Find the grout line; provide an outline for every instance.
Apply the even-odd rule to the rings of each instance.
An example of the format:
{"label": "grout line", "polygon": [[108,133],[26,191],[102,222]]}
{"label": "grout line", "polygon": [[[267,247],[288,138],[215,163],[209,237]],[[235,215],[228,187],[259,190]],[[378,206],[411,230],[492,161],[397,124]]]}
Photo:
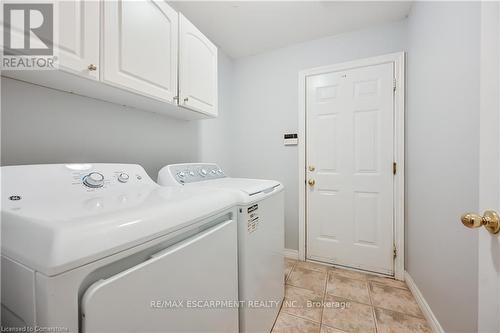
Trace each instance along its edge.
{"label": "grout line", "polygon": [[344,330],[333,326],[323,324],[321,325],[332,329],[334,329],[345,333],[349,333],[348,332]]}
{"label": "grout line", "polygon": [[385,283],[374,280],[368,280],[368,282],[377,284],[378,285],[386,286],[388,287],[400,289],[408,291],[410,291],[408,287],[404,288],[406,287],[401,287],[395,286]]}
{"label": "grout line", "polygon": [[[286,278],[285,285],[286,285],[306,291],[314,293],[319,293],[321,292],[288,283],[290,277],[297,267],[304,270],[318,273],[322,273],[326,275],[326,277],[323,288],[322,297],[322,303],[320,320],[319,322],[293,314],[286,312],[286,309],[282,306],[279,313],[283,313],[299,319],[320,325],[319,330],[323,326],[329,327],[340,330],[342,329],[332,326],[323,323],[325,309],[324,302],[326,301],[326,297],[331,296],[350,302],[370,306],[376,333],[379,333],[379,324],[377,320],[376,311],[374,310],[378,309],[393,312],[418,319],[426,319],[422,317],[374,305],[373,295],[371,289],[372,287],[385,287],[390,289],[401,290],[411,292],[408,287],[406,288],[388,284],[375,280],[371,280],[369,275],[365,273],[360,273],[367,275],[364,279],[357,277],[346,276],[338,273],[338,271],[349,271],[344,269],[332,267],[324,271],[316,270],[305,267],[299,267],[296,260],[292,266],[289,273]],[[327,291],[330,278],[330,276],[342,277],[348,279],[364,282],[368,292],[369,304],[360,301],[332,294]],[[415,299],[412,294],[413,300]]]}
{"label": "grout line", "polygon": [[392,312],[396,312],[395,313],[404,315],[419,319],[427,319],[423,316],[418,316],[411,314],[386,308],[379,306],[374,306],[374,308],[376,308]]}
{"label": "grout line", "polygon": [[286,312],[283,312],[284,314],[294,317],[298,319],[304,320],[315,324],[319,324],[321,327],[321,322],[317,322],[310,319],[309,319],[302,317],[301,317],[297,315]]}
{"label": "grout line", "polygon": [[343,296],[333,294],[329,293],[326,293],[327,295],[344,299],[350,301],[360,304],[365,305],[372,306],[372,304],[363,302],[358,300],[356,300]]}
{"label": "grout line", "polygon": [[279,309],[278,314],[275,319],[272,326],[271,331],[270,333],[272,333],[277,322],[279,317],[282,312],[284,301],[281,303],[280,310]]}
{"label": "grout line", "polygon": [[334,274],[338,276],[342,276],[342,277],[351,279],[359,281],[368,281],[368,278],[361,278],[348,276],[344,275],[341,273],[339,273],[335,270],[328,270],[333,274]]}
{"label": "grout line", "polygon": [[367,282],[367,286],[368,292],[370,303],[373,307],[374,305],[374,303],[372,297],[371,290],[370,286],[371,287],[369,282]]}
{"label": "grout line", "polygon": [[303,287],[297,286],[287,283],[285,284],[291,287],[307,291],[317,293],[322,293],[319,291],[317,291],[309,289]]}
{"label": "grout line", "polygon": [[[381,306],[376,306],[373,302],[371,290],[370,285],[369,286],[369,291],[370,297],[372,304],[372,306],[377,308],[386,310],[394,312],[401,314],[407,315],[416,318],[424,318],[422,317],[395,310],[386,308]],[[409,290],[404,289],[390,286],[384,285],[383,286],[385,287],[394,289],[399,290],[407,291],[411,293]],[[414,297],[412,293],[412,299],[416,302],[415,298]]]}
{"label": "grout line", "polygon": [[[374,312],[373,314],[374,309],[375,308],[371,305],[348,299],[348,298],[332,295],[333,296],[337,298],[339,298],[346,301],[355,303],[370,307],[372,312],[372,316],[374,317]],[[334,328],[342,331],[345,332],[343,329],[339,328],[333,326],[325,325],[326,326]],[[373,318],[373,320],[375,328],[375,332],[377,332],[377,326],[376,328],[375,318]],[[322,323],[323,325],[323,322]]]}
{"label": "grout line", "polygon": [[294,263],[291,268],[289,273],[287,275],[285,279],[285,285],[286,283],[290,277],[292,273],[296,266],[296,264]]}
{"label": "grout line", "polygon": [[377,318],[375,312],[375,307],[372,306],[371,308],[374,322],[375,328],[375,332],[377,332],[378,333],[379,331]]}
{"label": "grout line", "polygon": [[375,284],[376,287],[382,287],[386,288],[399,290],[404,291],[411,294],[414,299],[413,295],[410,290],[405,288],[397,287],[386,284],[379,283],[375,281],[367,281],[374,284]]}
{"label": "grout line", "polygon": [[[369,290],[367,290],[369,298],[369,302],[368,303],[361,301],[352,299],[345,296],[336,295],[327,291],[326,292],[327,295],[332,295],[330,296],[338,297],[351,301],[361,304],[372,306],[371,298],[370,297]],[[352,279],[353,280],[363,282],[366,284],[366,288],[369,289],[369,285],[368,282],[369,281]]]}
{"label": "grout line", "polygon": [[297,314],[288,312],[287,309],[288,308],[284,308],[282,312],[281,311],[280,309],[280,312],[288,315],[291,315],[297,318],[298,318],[309,321],[314,323],[321,324],[321,318],[320,321],[313,320],[313,319],[301,316]]}
{"label": "grout line", "polygon": [[[313,323],[318,324],[320,327],[321,328],[322,323],[320,317],[320,321],[316,321],[309,318],[299,316],[299,315],[292,313],[288,312],[286,308],[282,306],[278,314],[278,317],[280,314],[284,314],[292,316],[299,319],[307,321]],[[276,320],[273,326],[273,327],[273,329],[276,322]],[[284,301],[287,301],[286,297]]]}
{"label": "grout line", "polygon": [[321,270],[313,268],[311,268],[303,266],[296,265],[295,267],[294,265],[294,268],[298,268],[303,270],[315,272],[320,273],[327,273],[331,270],[326,269],[328,270]]}
{"label": "grout line", "polygon": [[[326,276],[324,288],[322,300],[322,307],[320,319],[320,324],[323,325],[323,319],[324,309],[325,311],[324,303],[326,299],[328,282],[329,280],[329,274],[327,270],[326,275]],[[320,329],[321,331],[321,327],[320,325]]]}
{"label": "grout line", "polygon": [[367,281],[367,285],[369,297],[371,305],[372,314],[375,326],[375,332],[377,332],[379,331],[377,317],[375,312],[375,308],[374,303],[372,298],[370,281]]}
{"label": "grout line", "polygon": [[321,265],[327,266],[334,269],[340,269],[346,271],[357,272],[365,274],[370,276],[374,276],[388,278],[394,278],[394,276],[392,275],[388,275],[365,269],[358,268],[345,265],[337,264],[333,263],[325,262],[315,259],[306,259],[305,262],[308,262],[317,263]]}

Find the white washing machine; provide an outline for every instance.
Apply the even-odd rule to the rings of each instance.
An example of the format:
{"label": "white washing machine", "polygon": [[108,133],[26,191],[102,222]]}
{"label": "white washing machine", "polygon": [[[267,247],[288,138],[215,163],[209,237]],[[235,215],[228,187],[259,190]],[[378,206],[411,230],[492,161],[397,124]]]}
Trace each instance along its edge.
{"label": "white washing machine", "polygon": [[283,185],[276,181],[270,180],[235,178],[226,177],[223,171],[215,164],[188,163],[169,165],[161,169],[158,178],[158,184],[169,186],[177,185],[186,188],[208,188],[213,189],[214,193],[219,189],[226,189],[236,193],[238,200],[239,298],[242,303],[240,310],[240,333],[261,333],[270,332],[277,316],[284,296],[284,196]]}
{"label": "white washing machine", "polygon": [[1,298],[3,327],[24,327],[27,332],[35,330],[66,332],[238,332],[237,237],[235,198],[233,193],[196,188],[162,187],[153,182],[140,165],[119,164],[49,165],[9,166],[1,168],[2,217],[1,234]]}

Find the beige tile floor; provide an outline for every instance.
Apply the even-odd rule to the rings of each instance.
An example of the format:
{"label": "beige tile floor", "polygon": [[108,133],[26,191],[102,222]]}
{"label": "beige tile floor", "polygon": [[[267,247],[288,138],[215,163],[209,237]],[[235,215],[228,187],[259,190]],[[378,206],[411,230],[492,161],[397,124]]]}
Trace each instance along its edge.
{"label": "beige tile floor", "polygon": [[336,268],[323,265],[286,259],[285,280],[285,300],[275,324],[272,333],[337,333],[341,332],[414,333],[431,333],[430,329],[411,293],[404,282],[353,271]]}

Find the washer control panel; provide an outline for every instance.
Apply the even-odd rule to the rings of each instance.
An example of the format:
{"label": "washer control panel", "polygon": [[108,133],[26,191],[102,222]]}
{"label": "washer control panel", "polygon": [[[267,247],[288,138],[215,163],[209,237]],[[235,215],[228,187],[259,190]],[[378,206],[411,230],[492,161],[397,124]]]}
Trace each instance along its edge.
{"label": "washer control panel", "polygon": [[187,164],[177,164],[166,166],[167,170],[160,170],[160,178],[163,173],[167,172],[177,183],[182,184],[192,183],[211,179],[215,179],[227,177],[223,171],[219,166],[215,164],[201,163],[189,163]]}

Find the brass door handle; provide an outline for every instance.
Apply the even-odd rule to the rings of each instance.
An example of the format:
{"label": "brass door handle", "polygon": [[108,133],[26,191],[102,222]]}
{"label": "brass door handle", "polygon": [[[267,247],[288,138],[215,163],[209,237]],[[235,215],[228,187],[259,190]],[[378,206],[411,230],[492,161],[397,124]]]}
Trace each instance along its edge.
{"label": "brass door handle", "polygon": [[88,70],[93,71],[97,70],[97,66],[93,64],[91,64],[88,66]]}
{"label": "brass door handle", "polygon": [[471,213],[466,213],[462,215],[461,220],[464,225],[469,228],[477,228],[483,226],[491,233],[494,234],[498,233],[500,230],[500,217],[496,212],[491,210],[485,211],[483,217],[477,214]]}
{"label": "brass door handle", "polygon": [[311,187],[315,185],[315,180],[313,179],[309,179],[308,182],[309,186],[311,186]]}

